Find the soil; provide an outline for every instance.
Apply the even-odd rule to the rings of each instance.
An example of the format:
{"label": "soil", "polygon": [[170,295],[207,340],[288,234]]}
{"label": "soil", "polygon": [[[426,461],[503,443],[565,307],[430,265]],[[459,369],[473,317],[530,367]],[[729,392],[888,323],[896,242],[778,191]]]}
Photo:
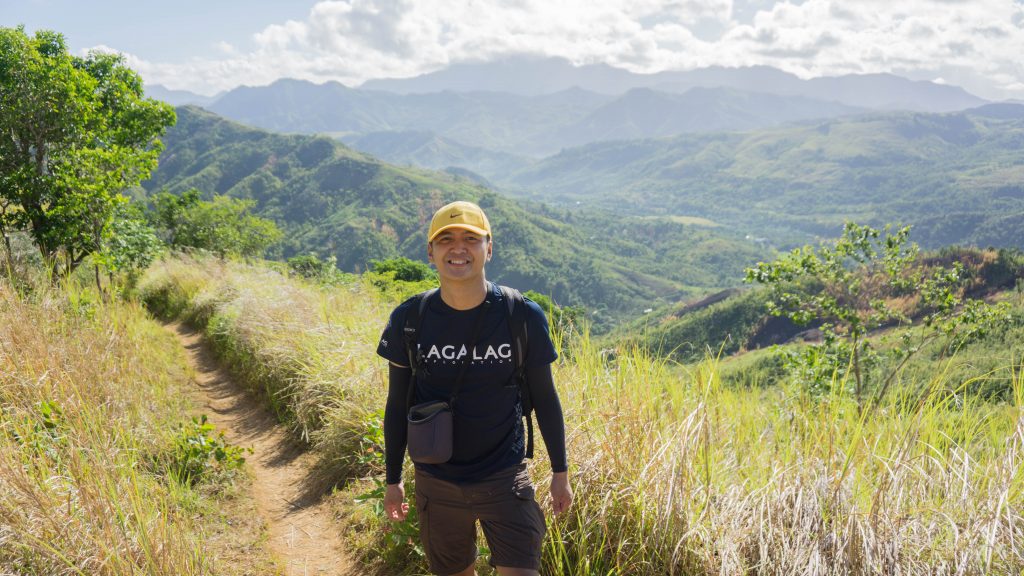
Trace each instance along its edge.
{"label": "soil", "polygon": [[281,426],[271,412],[222,368],[201,335],[185,325],[175,323],[168,326],[185,348],[210,422],[219,430],[223,430],[230,444],[252,449],[253,453],[246,456],[246,465],[252,473],[252,497],[256,508],[268,527],[268,547],[280,564],[285,576],[355,576],[361,573],[347,555],[340,535],[341,529],[330,513],[327,504],[315,490],[310,490],[306,483],[314,457]]}

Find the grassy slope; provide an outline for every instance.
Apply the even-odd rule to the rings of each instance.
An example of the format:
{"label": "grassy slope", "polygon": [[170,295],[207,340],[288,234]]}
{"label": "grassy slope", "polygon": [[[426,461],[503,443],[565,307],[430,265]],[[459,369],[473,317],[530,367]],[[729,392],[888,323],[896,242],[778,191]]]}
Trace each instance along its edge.
{"label": "grassy slope", "polygon": [[269,558],[257,546],[264,530],[250,503],[238,497],[245,491],[246,478],[189,487],[170,479],[152,462],[170,457],[177,429],[196,410],[187,391],[189,377],[181,350],[171,336],[134,304],[101,303],[91,291],[47,289],[19,297],[5,280],[0,280],[0,565],[1,573],[32,575],[93,574],[118,575],[151,575],[275,573]]}
{"label": "grassy slope", "polygon": [[[571,467],[578,498],[571,515],[550,524],[544,551],[545,574],[792,573],[808,570],[823,574],[876,573],[931,574],[955,565],[971,573],[1016,573],[1024,567],[1017,541],[1022,526],[1024,442],[1019,425],[1024,404],[1024,381],[1018,360],[997,347],[991,351],[1009,382],[1008,401],[983,402],[948,375],[947,364],[935,365],[892,394],[880,408],[861,416],[847,396],[812,398],[785,383],[771,388],[723,387],[716,363],[706,362],[686,370],[631,348],[610,360],[584,335],[554,334],[562,357],[554,368],[566,415]],[[256,381],[298,416],[294,422],[314,422],[310,435],[336,480],[370,474],[334,497],[351,521],[351,535],[365,558],[388,573],[416,573],[424,569],[401,526],[395,540],[383,532],[377,497],[353,508],[351,497],[373,487],[381,472],[379,413],[384,397],[383,363],[371,351],[392,302],[382,301],[360,285],[322,290],[262,269],[231,264],[169,261],[153,269],[142,283],[152,305],[209,320],[207,329],[243,370],[266,377]],[[543,451],[530,467],[536,479],[547,478]]]}

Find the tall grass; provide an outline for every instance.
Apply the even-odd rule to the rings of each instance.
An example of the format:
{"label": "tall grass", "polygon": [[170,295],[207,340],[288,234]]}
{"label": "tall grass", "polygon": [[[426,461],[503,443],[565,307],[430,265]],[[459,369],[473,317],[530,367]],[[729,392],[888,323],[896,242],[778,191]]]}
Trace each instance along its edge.
{"label": "tall grass", "polygon": [[180,393],[187,381],[179,351],[137,305],[103,304],[89,292],[46,290],[28,300],[14,293],[6,282],[0,281],[0,538],[0,572],[19,574],[209,574],[214,567],[203,552],[199,528],[183,510],[178,486],[163,482],[146,470],[146,456],[160,451],[163,430],[170,430],[176,418],[188,408]]}
{"label": "tall grass", "polygon": [[388,307],[375,296],[376,291],[361,283],[325,289],[299,279],[287,279],[280,273],[269,268],[219,260],[182,257],[163,261],[152,268],[141,280],[138,289],[141,300],[153,311],[166,317],[181,318],[204,330],[221,358],[255,391],[260,393],[297,435],[316,447],[321,457],[321,474],[334,481],[367,473],[358,453],[364,432],[369,422],[377,417],[387,388],[373,354]]}
{"label": "tall grass", "polygon": [[[854,401],[838,392],[822,398],[786,384],[765,388],[723,386],[718,362],[712,357],[692,367],[675,365],[632,346],[608,357],[584,334],[555,334],[562,357],[554,368],[566,415],[571,469],[577,500],[569,515],[551,520],[544,550],[545,574],[947,574],[1018,573],[1024,569],[1024,521],[1021,517],[1024,378],[1018,358],[1005,358],[1005,370],[1014,380],[1011,402],[984,402],[972,393],[971,382],[949,377],[957,358],[936,365],[923,381],[911,382],[870,410],[859,410]],[[207,330],[295,424],[295,428],[338,463],[366,462],[367,443],[385,399],[384,364],[372,352],[391,306],[360,285],[324,290],[259,268],[227,263],[175,260],[152,270],[140,287],[155,310],[172,297],[190,301],[180,313],[208,319]],[[350,508],[363,558],[378,557],[401,542],[385,537],[386,522]],[[547,478],[547,458],[541,449],[530,467],[536,479]],[[386,573],[422,573],[423,564],[385,566]],[[380,473],[372,466],[346,468],[349,472]]]}

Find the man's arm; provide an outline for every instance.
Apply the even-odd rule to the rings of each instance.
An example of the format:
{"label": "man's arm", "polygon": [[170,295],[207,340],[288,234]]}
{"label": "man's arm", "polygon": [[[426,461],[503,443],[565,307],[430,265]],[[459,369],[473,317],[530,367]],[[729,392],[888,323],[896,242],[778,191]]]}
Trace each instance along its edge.
{"label": "man's arm", "polygon": [[405,500],[404,487],[402,483],[402,471],[407,441],[407,400],[412,373],[411,368],[397,365],[392,362],[389,366],[389,390],[385,408],[384,427],[386,477],[387,485],[384,502],[386,517],[399,522],[405,519],[409,507]]}
{"label": "man's arm", "polygon": [[559,398],[553,382],[550,364],[543,364],[528,368],[527,377],[532,403],[537,416],[537,422],[550,458],[552,470],[551,492],[553,512],[557,515],[567,510],[572,503],[573,495],[568,479],[564,418]]}

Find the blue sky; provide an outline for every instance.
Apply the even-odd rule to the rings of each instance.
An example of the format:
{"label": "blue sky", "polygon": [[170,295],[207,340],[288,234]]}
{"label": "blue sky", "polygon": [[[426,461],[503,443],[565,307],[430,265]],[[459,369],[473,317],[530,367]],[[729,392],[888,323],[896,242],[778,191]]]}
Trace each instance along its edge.
{"label": "blue sky", "polygon": [[1024,97],[1024,0],[523,0],[179,0],[172,2],[109,0],[0,0],[0,26],[24,25],[31,31],[46,27],[63,33],[74,52],[96,49],[120,51],[147,82],[209,94],[241,85],[263,85],[285,76],[319,82],[334,80],[353,86],[372,78],[414,76],[460,62],[488,60],[519,54],[559,56],[580,64],[601,62],[639,72],[719,66],[771,65],[803,77],[882,72],[959,85],[978,95],[993,99]]}

